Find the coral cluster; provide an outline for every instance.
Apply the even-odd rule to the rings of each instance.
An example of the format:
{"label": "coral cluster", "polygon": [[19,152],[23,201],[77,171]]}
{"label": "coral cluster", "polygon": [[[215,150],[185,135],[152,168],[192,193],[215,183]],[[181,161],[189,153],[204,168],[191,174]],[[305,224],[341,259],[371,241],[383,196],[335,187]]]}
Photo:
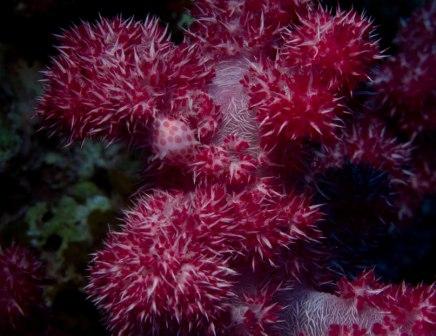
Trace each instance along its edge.
{"label": "coral cluster", "polygon": [[44,273],[44,269],[43,265],[30,251],[23,247],[17,245],[13,245],[5,249],[0,249],[0,331],[6,333],[10,333],[14,330],[21,330],[21,324],[41,307],[43,302],[42,295],[42,289]]}
{"label": "coral cluster", "polygon": [[[362,83],[368,81],[372,66],[382,58],[370,19],[354,11],[329,11],[307,0],[198,0],[190,12],[196,18],[180,44],[175,44],[156,19],[149,18],[142,22],[118,18],[101,20],[95,24],[83,23],[62,33],[58,54],[44,74],[45,88],[37,111],[46,129],[64,135],[70,142],[93,138],[125,142],[146,154],[148,165],[145,187],[131,209],[125,212],[123,228],[110,233],[102,249],[93,256],[87,293],[103,314],[108,327],[114,335],[343,335],[431,335],[436,325],[436,297],[432,285],[381,285],[370,272],[348,281],[330,267],[331,261],[348,255],[338,255],[331,237],[344,241],[349,237],[372,241],[390,223],[400,220],[406,197],[399,197],[412,182],[417,191],[435,180],[429,163],[413,167],[412,139],[397,137],[395,131],[389,131],[383,115],[350,110],[347,106]],[[423,67],[434,61],[431,22],[435,5],[419,11],[398,37],[399,44],[410,46],[407,39],[420,40],[413,45],[422,55],[403,53],[387,62],[374,87],[405,127],[419,132],[432,119],[432,79]],[[417,72],[423,77],[415,91],[400,85],[398,67]],[[412,66],[400,60],[404,58],[423,66]],[[433,192],[430,185],[423,193]],[[424,120],[420,128],[415,121]]]}
{"label": "coral cluster", "polygon": [[401,218],[410,218],[425,194],[433,193],[436,189],[435,183],[436,179],[434,158],[433,141],[436,128],[435,109],[436,96],[435,89],[436,85],[435,78],[433,74],[436,63],[435,37],[436,5],[435,1],[430,1],[427,5],[415,12],[407,23],[403,25],[395,41],[397,50],[382,67],[375,72],[375,79],[373,85],[377,93],[375,100],[376,104],[382,108],[375,111],[384,116],[388,123],[393,124],[405,137],[414,139],[411,168],[413,174],[404,189],[401,202]]}
{"label": "coral cluster", "polygon": [[434,88],[436,84],[435,77],[431,74],[436,64],[435,38],[436,6],[435,1],[430,1],[428,5],[417,11],[412,17],[408,23],[403,26],[397,37],[396,41],[398,52],[393,56],[389,60],[378,73],[374,83],[380,94],[382,101],[387,107],[388,114],[394,118],[399,128],[410,133],[417,133],[427,130],[434,130],[436,126],[435,111],[436,94]]}
{"label": "coral cluster", "polygon": [[336,295],[305,290],[293,291],[287,299],[291,303],[285,310],[288,319],[284,335],[303,335],[354,336],[366,336],[373,335],[377,336],[398,335],[434,335],[434,321],[436,317],[436,312],[434,306],[436,302],[436,296],[434,286],[426,286],[422,285],[415,287],[409,286],[405,284],[391,285],[382,284],[377,280],[372,271],[362,274],[353,281],[342,279],[338,282]]}

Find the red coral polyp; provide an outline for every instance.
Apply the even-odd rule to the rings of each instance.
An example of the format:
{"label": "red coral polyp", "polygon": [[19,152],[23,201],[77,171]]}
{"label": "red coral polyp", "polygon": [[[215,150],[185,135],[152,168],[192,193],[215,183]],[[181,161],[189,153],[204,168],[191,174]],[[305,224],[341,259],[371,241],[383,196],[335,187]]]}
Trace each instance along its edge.
{"label": "red coral polyp", "polygon": [[436,52],[434,47],[436,40],[434,32],[436,19],[436,5],[433,1],[429,1],[428,5],[416,11],[411,18],[400,31],[396,38],[399,52],[391,57],[376,74],[374,84],[383,107],[387,108],[387,113],[395,122],[398,128],[412,134],[417,134],[427,130],[435,131],[436,127],[435,109],[436,101],[436,94],[434,88],[436,84],[436,78],[432,74],[436,64]]}
{"label": "red coral polyp", "polygon": [[15,329],[21,327],[20,323],[31,317],[30,315],[43,306],[43,294],[42,289],[44,273],[43,265],[30,251],[23,247],[17,245],[13,245],[3,250],[0,249],[0,332],[6,330],[10,333]]}
{"label": "red coral polyp", "polygon": [[162,328],[187,335],[206,333],[214,334],[215,328],[214,322],[223,310],[224,301],[231,297],[230,287],[233,271],[227,267],[224,260],[202,254],[201,247],[182,235],[148,235],[143,231],[137,232],[131,229],[112,234],[103,249],[95,255],[91,268],[91,276],[87,291],[95,302],[106,314],[108,327],[117,335],[130,335],[148,332],[157,335]]}
{"label": "red coral polyp", "polygon": [[239,223],[240,233],[244,238],[239,244],[239,250],[247,257],[252,268],[266,263],[276,267],[276,263],[283,251],[290,246],[291,252],[293,243],[301,241],[310,241],[312,236],[311,231],[321,217],[318,206],[311,204],[308,197],[291,193],[285,194],[280,192],[267,180],[261,180],[246,190],[242,192],[234,199],[237,222]]}
{"label": "red coral polyp", "polygon": [[222,255],[229,252],[229,247],[234,245],[233,241],[242,239],[237,229],[238,225],[234,220],[234,208],[224,188],[217,185],[198,187],[192,192],[183,192],[179,191],[165,192],[158,190],[152,195],[140,198],[134,208],[127,212],[125,220],[126,226],[137,232],[143,231],[147,234],[162,232],[173,235],[183,234],[188,236],[196,243],[204,245],[204,252],[208,251],[214,255]]}
{"label": "red coral polyp", "polygon": [[196,130],[197,139],[202,143],[208,144],[215,135],[221,122],[222,118],[220,108],[214,101],[210,95],[203,91],[197,90],[193,90],[181,95],[179,95],[171,102],[170,115],[185,121],[191,128]]}
{"label": "red coral polyp", "polygon": [[157,103],[154,93],[156,88],[155,96],[161,94],[159,78],[161,63],[159,58],[168,53],[170,47],[165,31],[160,28],[157,20],[148,20],[143,23],[118,19],[110,20],[103,19],[95,25],[85,23],[73,28],[65,33],[60,40],[59,54],[45,73],[45,92],[39,105],[39,114],[45,121],[46,127],[65,132],[70,135],[71,140],[79,140],[90,136],[110,139],[124,137],[126,133],[133,132],[139,127],[145,127],[156,113]]}
{"label": "red coral polyp", "polygon": [[144,23],[116,18],[112,20],[103,19],[94,25],[84,23],[66,32],[60,39],[59,55],[53,59],[52,64],[45,73],[45,86],[44,93],[38,107],[39,113],[48,128],[68,135],[71,141],[92,137],[113,140],[124,140],[142,145],[149,143],[148,134],[150,126],[157,114],[165,112],[170,109],[170,101],[189,89],[201,88],[209,81],[213,73],[207,58],[200,56],[195,46],[176,46],[168,40],[168,35],[156,19],[147,19]]}
{"label": "red coral polyp", "polygon": [[369,271],[362,274],[356,279],[353,282],[343,278],[338,282],[338,291],[341,297],[347,300],[352,300],[354,305],[359,312],[366,308],[380,306],[382,296],[387,293],[382,293],[389,287],[385,286],[382,286],[378,281],[373,271]]}
{"label": "red coral polyp", "polygon": [[257,161],[252,155],[247,152],[249,146],[248,142],[242,140],[235,136],[229,136],[224,139],[222,146],[204,146],[196,153],[192,164],[192,168],[194,176],[194,180],[199,182],[214,183],[220,182],[229,185],[239,186],[246,185],[255,180],[256,176]]}
{"label": "red coral polyp", "polygon": [[396,122],[399,128],[410,133],[419,133],[426,130],[432,130],[436,129],[435,107],[436,101],[436,95],[434,91],[436,84],[436,80],[434,76],[427,76],[436,66],[436,58],[435,54],[424,50],[413,52],[404,52],[391,58],[378,72],[374,82],[374,86],[379,93],[382,104],[387,110],[387,115],[393,118]]}
{"label": "red coral polyp", "polygon": [[336,130],[340,125],[340,116],[342,109],[339,103],[340,98],[320,81],[318,76],[310,70],[292,73],[287,72],[272,63],[266,63],[262,65],[253,65],[251,71],[244,79],[244,83],[248,90],[250,107],[256,112],[256,116],[260,126],[262,142],[267,146],[272,147],[281,138],[287,141],[305,139],[314,139],[333,138]]}
{"label": "red coral polyp", "polygon": [[193,25],[188,33],[192,41],[202,46],[206,52],[216,58],[222,57],[248,55],[271,54],[273,49],[273,45],[283,27],[296,21],[298,15],[306,12],[311,0],[287,0],[273,1],[269,0],[225,1],[203,0],[196,1],[192,13],[196,18]]}
{"label": "red coral polyp", "polygon": [[300,25],[289,30],[283,35],[284,45],[280,51],[280,62],[285,66],[289,67],[300,66],[312,68],[330,88],[344,88],[351,91],[359,81],[367,79],[367,73],[369,68],[374,61],[380,58],[377,42],[373,37],[373,27],[371,21],[353,11],[344,12],[338,11],[334,16],[322,8],[314,11],[310,11],[308,15],[302,19]]}
{"label": "red coral polyp", "polygon": [[278,335],[280,320],[280,314],[283,308],[274,298],[277,294],[279,289],[270,285],[266,285],[261,288],[249,289],[240,295],[231,305],[230,313],[231,317],[231,326],[230,330],[232,335],[241,336],[261,336]]}
{"label": "red coral polyp", "polygon": [[335,143],[323,146],[321,150],[317,152],[317,156],[315,160],[316,170],[321,171],[333,167],[341,167],[344,163],[349,162],[353,164],[363,164],[373,168],[390,174],[390,182],[394,184],[403,183],[407,183],[410,174],[407,169],[410,163],[412,147],[410,142],[402,143],[396,138],[390,134],[385,125],[375,118],[368,118],[349,126],[342,135],[340,140]]}

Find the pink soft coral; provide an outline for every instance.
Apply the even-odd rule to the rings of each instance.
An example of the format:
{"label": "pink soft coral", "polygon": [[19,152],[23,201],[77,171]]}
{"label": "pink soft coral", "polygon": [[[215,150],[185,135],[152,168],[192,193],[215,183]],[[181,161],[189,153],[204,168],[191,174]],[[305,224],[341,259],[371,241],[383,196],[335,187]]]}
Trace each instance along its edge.
{"label": "pink soft coral", "polygon": [[121,233],[112,234],[103,249],[95,256],[91,270],[92,277],[87,289],[95,301],[105,312],[110,330],[118,335],[130,335],[141,334],[149,331],[154,334],[166,329],[175,333],[182,332],[189,334],[197,333],[202,330],[215,333],[214,323],[224,307],[225,300],[231,298],[231,275],[235,272],[228,268],[223,259],[202,253],[205,246],[195,242],[182,233],[167,233],[164,229],[144,228],[142,226],[138,229],[128,229]]}
{"label": "pink soft coral", "polygon": [[[179,45],[173,44],[154,18],[142,22],[103,19],[95,25],[83,24],[65,32],[60,41],[59,54],[45,73],[45,90],[39,106],[39,113],[47,128],[63,132],[72,141],[92,137],[122,140],[150,154],[150,189],[144,191],[124,217],[124,225],[118,232],[111,232],[103,248],[93,258],[87,292],[104,314],[110,331],[118,335],[156,334],[207,335],[350,335],[381,334],[394,329],[420,336],[434,327],[434,292],[431,286],[410,287],[379,284],[370,272],[353,281],[340,280],[337,295],[311,290],[332,288],[337,278],[327,267],[328,249],[322,248],[323,234],[317,224],[324,216],[319,205],[313,202],[313,179],[329,169],[352,165],[364,165],[387,174],[389,185],[409,182],[410,144],[389,135],[385,124],[375,118],[354,118],[344,105],[360,82],[367,79],[369,69],[380,56],[371,21],[353,11],[333,14],[304,0],[248,0],[242,1],[202,0],[196,2],[192,12],[197,18],[186,33],[186,40]],[[407,310],[414,312],[406,321],[404,315]],[[297,175],[310,185],[296,181]]]}
{"label": "pink soft coral", "polygon": [[386,107],[389,116],[393,118],[399,128],[410,133],[420,133],[426,130],[436,130],[435,110],[436,94],[434,89],[436,85],[436,78],[433,73],[436,66],[436,52],[434,46],[436,42],[435,32],[436,12],[436,3],[432,0],[428,5],[418,10],[399,32],[396,40],[399,51],[393,55],[376,75],[374,84],[382,98],[382,102]]}
{"label": "pink soft coral", "polygon": [[191,90],[204,85],[211,77],[213,71],[207,64],[207,59],[198,55],[193,46],[176,47],[169,40],[166,32],[155,19],[148,19],[143,23],[118,18],[111,20],[103,19],[95,25],[84,23],[66,32],[60,38],[59,55],[53,59],[53,66],[45,72],[45,93],[39,105],[40,115],[45,121],[46,127],[67,133],[72,141],[92,137],[105,138],[109,140],[120,139],[131,141],[136,139],[139,143],[147,143],[146,134],[158,112],[170,108],[169,102]]}
{"label": "pink soft coral", "polygon": [[311,12],[302,21],[301,25],[286,31],[283,37],[284,45],[280,52],[281,62],[288,67],[299,66],[313,69],[326,85],[330,88],[345,88],[352,91],[359,81],[366,79],[368,68],[374,60],[380,58],[377,42],[373,38],[373,26],[371,21],[353,11],[345,12],[338,11],[334,16],[322,8]]}
{"label": "pink soft coral", "polygon": [[21,327],[21,323],[25,322],[35,311],[43,306],[42,286],[43,284],[44,271],[43,264],[29,250],[17,245],[14,245],[0,251],[0,331],[11,333],[11,328],[13,330]]}

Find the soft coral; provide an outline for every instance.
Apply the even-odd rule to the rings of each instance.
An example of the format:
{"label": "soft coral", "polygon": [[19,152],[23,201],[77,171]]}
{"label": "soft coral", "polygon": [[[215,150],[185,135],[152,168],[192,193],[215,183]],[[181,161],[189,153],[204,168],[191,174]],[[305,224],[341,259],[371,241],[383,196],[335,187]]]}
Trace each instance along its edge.
{"label": "soft coral", "polygon": [[[413,327],[408,321],[403,330],[430,330],[434,325],[432,287],[381,286],[367,273],[354,282],[343,280],[339,283],[340,295],[317,292],[307,287],[332,286],[337,278],[327,267],[328,252],[319,248],[325,241],[316,223],[324,217],[318,205],[312,202],[313,191],[305,182],[331,168],[345,166],[347,162],[366,165],[387,173],[389,186],[409,180],[405,168],[409,162],[409,145],[387,135],[382,120],[346,117],[347,108],[343,105],[360,81],[368,79],[369,67],[380,57],[370,21],[353,11],[332,14],[303,0],[224,1],[203,0],[196,2],[192,13],[198,17],[187,31],[185,42],[175,45],[155,19],[140,22],[102,19],[95,25],[83,24],[64,33],[58,55],[45,74],[46,87],[38,110],[47,127],[65,132],[72,141],[94,136],[127,141],[134,148],[149,150],[154,176],[153,189],[137,199],[134,207],[126,213],[122,230],[110,233],[104,247],[93,258],[87,290],[94,302],[105,314],[109,328],[116,334],[152,333],[269,335],[274,332],[296,335],[300,331],[312,335],[361,335],[374,325],[374,334],[396,324],[408,306],[416,312]],[[283,173],[302,157],[306,161],[299,166],[301,183],[286,183]],[[380,306],[380,295],[390,298],[389,307]],[[295,289],[278,290],[282,281]],[[275,280],[265,288],[265,274]],[[371,215],[363,211],[358,215],[371,220]],[[330,305],[338,309],[328,313]],[[391,309],[387,316],[383,309]],[[366,309],[363,319],[359,314]]]}

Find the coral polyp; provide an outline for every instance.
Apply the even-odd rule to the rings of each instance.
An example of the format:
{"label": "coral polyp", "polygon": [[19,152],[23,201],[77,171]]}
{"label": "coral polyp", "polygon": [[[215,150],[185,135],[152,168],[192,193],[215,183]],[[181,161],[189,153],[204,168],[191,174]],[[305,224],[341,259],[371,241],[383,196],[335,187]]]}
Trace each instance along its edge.
{"label": "coral polyp", "polygon": [[277,335],[277,325],[280,324],[280,314],[283,308],[278,303],[274,301],[273,296],[278,294],[278,289],[270,285],[266,285],[259,289],[250,289],[245,293],[242,294],[232,305],[231,313],[232,319],[232,334],[239,336],[254,336]]}
{"label": "coral polyp", "polygon": [[105,311],[110,329],[117,335],[129,335],[147,333],[158,334],[164,328],[177,333],[194,334],[202,334],[200,331],[214,333],[215,327],[214,323],[223,309],[223,301],[231,296],[231,277],[234,272],[226,266],[225,261],[201,254],[202,246],[181,235],[175,236],[164,232],[158,237],[153,234],[148,235],[142,230],[136,233],[133,228],[121,233],[114,233],[108,240],[103,250],[97,253],[91,266],[91,278],[87,290],[96,303]]}
{"label": "coral polyp", "polygon": [[332,137],[340,122],[341,108],[339,104],[340,97],[336,95],[334,90],[329,89],[311,69],[298,71],[289,73],[289,70],[278,68],[274,65],[266,64],[252,67],[252,71],[246,79],[245,84],[248,88],[250,98],[249,103],[250,108],[256,111],[256,116],[259,123],[262,141],[267,147],[272,147],[281,137],[286,141],[298,140],[306,138],[323,139],[323,137]]}
{"label": "coral polyp", "polygon": [[365,79],[370,65],[380,57],[377,42],[374,37],[374,28],[371,21],[353,11],[344,12],[339,11],[333,15],[322,9],[309,12],[308,16],[301,20],[301,25],[286,31],[283,37],[284,41],[280,56],[281,63],[286,67],[299,66],[313,69],[322,80],[331,88],[352,90],[357,83]]}
{"label": "coral polyp", "polygon": [[206,65],[206,61],[194,52],[192,46],[176,48],[168,39],[168,35],[156,19],[148,19],[142,22],[117,18],[112,20],[103,19],[95,25],[85,23],[73,28],[60,37],[59,56],[53,59],[53,65],[45,73],[45,93],[39,105],[39,114],[45,121],[47,127],[68,134],[72,141],[90,137],[105,138],[109,140],[123,139],[132,142],[136,134],[139,138],[138,143],[147,143],[146,135],[158,111],[169,108],[169,102],[187,91],[186,80],[191,78],[189,89],[195,88],[195,82],[201,87],[212,73],[212,69]]}
{"label": "coral polyp", "polygon": [[299,13],[304,13],[310,8],[311,4],[309,0],[274,0],[260,1],[256,0],[240,1],[224,1],[202,0],[195,3],[192,13],[197,19],[189,33],[193,40],[198,42],[208,52],[217,57],[227,57],[268,53],[271,52],[272,44],[280,33],[282,28],[295,20]]}
{"label": "coral polyp", "polygon": [[129,21],[104,19],[96,25],[83,24],[68,31],[60,39],[59,56],[53,60],[53,65],[46,73],[47,84],[45,94],[40,103],[40,114],[48,127],[52,127],[57,131],[62,130],[68,133],[73,140],[82,139],[89,136],[102,137],[119,137],[136,129],[136,125],[147,125],[154,115],[158,103],[156,97],[161,85],[157,76],[158,68],[164,65],[158,60],[167,55],[171,48],[164,30],[160,28],[156,20],[150,20],[144,23]]}
{"label": "coral polyp", "polygon": [[383,68],[376,72],[374,86],[378,90],[382,104],[387,108],[386,112],[397,124],[403,131],[416,134],[428,130],[436,130],[435,109],[436,95],[434,89],[436,84],[434,76],[429,75],[436,65],[436,54],[434,46],[436,42],[434,31],[436,18],[436,5],[434,1],[429,1],[428,5],[418,10],[400,31],[396,39],[399,52],[391,56]]}
{"label": "coral polyp", "polygon": [[3,333],[12,333],[12,330],[20,330],[22,323],[26,321],[30,316],[44,306],[43,293],[44,268],[42,262],[29,250],[23,247],[17,245],[13,245],[0,251],[0,331]]}

